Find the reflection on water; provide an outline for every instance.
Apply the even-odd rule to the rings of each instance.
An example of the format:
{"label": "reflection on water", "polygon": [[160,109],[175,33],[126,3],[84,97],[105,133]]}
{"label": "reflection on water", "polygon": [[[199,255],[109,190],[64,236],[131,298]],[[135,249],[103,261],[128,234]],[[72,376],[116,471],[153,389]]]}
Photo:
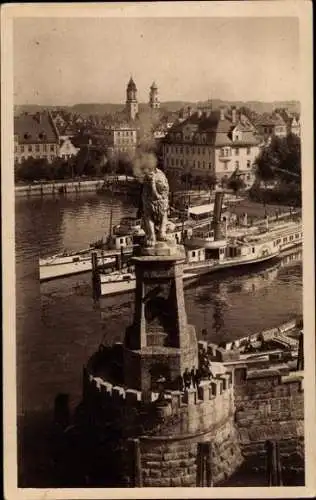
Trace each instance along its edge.
{"label": "reflection on water", "polygon": [[[70,394],[70,402],[74,406],[80,399],[82,366],[102,341],[106,343],[122,340],[126,326],[131,322],[133,310],[133,294],[103,298],[99,306],[93,304],[90,273],[39,284],[38,257],[53,254],[65,248],[77,250],[100,238],[109,230],[110,206],[113,205],[113,223],[117,224],[122,216],[134,215],[136,211],[125,200],[88,195],[60,198],[16,199],[16,268],[18,413],[21,418],[19,430],[25,436],[32,426],[52,410],[55,395],[62,392]],[[278,324],[302,313],[302,268],[300,251],[293,253],[280,263],[261,266],[241,271],[223,271],[203,278],[185,291],[186,304],[189,322],[195,324],[199,338],[203,329],[207,330],[206,338],[215,342],[241,337]],[[28,457],[25,447],[20,473],[25,480],[34,473],[34,456],[39,455],[32,440],[32,457]]]}

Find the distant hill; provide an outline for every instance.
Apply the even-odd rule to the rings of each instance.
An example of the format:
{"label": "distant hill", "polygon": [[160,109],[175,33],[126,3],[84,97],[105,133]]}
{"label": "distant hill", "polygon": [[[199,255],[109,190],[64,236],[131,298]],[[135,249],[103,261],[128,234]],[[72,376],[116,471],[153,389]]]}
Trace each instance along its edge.
{"label": "distant hill", "polygon": [[[24,112],[35,113],[44,109],[65,109],[65,110],[83,115],[100,115],[116,113],[122,111],[124,108],[124,104],[106,103],[81,103],[70,106],[56,106],[34,105],[17,105],[14,109],[15,114],[19,114]],[[218,99],[212,99],[212,107],[216,109],[220,106],[224,106],[226,107],[234,105],[237,107],[245,106],[260,114],[265,113],[270,113],[276,108],[286,108],[291,112],[300,112],[300,105],[299,101],[274,101],[270,102],[252,101],[226,101]],[[209,105],[209,101],[200,101],[196,103],[185,101],[167,101],[161,103],[161,107],[170,112],[174,112],[179,110],[184,107],[190,106],[195,107],[196,105],[203,106]],[[149,105],[146,103],[139,103],[140,110],[146,109]]]}

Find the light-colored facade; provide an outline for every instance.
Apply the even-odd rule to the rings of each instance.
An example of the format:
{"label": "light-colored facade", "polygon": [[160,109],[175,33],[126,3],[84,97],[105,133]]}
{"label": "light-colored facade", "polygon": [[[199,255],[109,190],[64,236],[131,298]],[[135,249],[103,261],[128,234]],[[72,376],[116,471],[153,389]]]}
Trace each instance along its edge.
{"label": "light-colored facade", "polygon": [[160,103],[159,99],[158,88],[155,82],[153,82],[150,88],[149,97],[149,105],[151,109],[159,109],[160,107]]}
{"label": "light-colored facade", "polygon": [[14,124],[14,159],[15,163],[20,163],[29,158],[39,159],[44,158],[49,162],[52,162],[59,154],[59,138],[57,129],[49,112],[43,112],[33,115],[29,114],[25,114],[15,117]]}
{"label": "light-colored facade", "polygon": [[223,110],[210,111],[198,112],[192,115],[183,122],[172,127],[163,142],[163,159],[164,167],[171,176],[178,177],[185,173],[190,173],[195,176],[206,178],[215,175],[218,181],[227,180],[235,173],[242,177],[248,186],[252,184],[254,179],[253,169],[255,160],[259,153],[259,142],[253,131],[238,121],[235,111],[229,119]]}
{"label": "light-colored facade", "polygon": [[110,154],[116,155],[122,153],[126,153],[130,155],[134,155],[137,145],[137,129],[127,125],[121,125],[117,126],[113,126],[108,128],[103,132],[106,145]]}
{"label": "light-colored facade", "polygon": [[70,138],[63,138],[65,139],[61,139],[60,144],[59,153],[59,157],[65,160],[67,160],[77,155],[80,148],[76,148],[71,141]]}

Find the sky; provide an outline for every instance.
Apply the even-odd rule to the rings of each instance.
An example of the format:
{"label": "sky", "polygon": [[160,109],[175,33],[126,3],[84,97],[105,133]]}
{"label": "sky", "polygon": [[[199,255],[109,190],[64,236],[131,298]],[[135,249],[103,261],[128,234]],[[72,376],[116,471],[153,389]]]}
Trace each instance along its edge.
{"label": "sky", "polygon": [[194,18],[22,18],[14,20],[14,104],[72,105],[78,103],[124,103],[126,83],[132,74],[138,89],[138,101],[148,102],[148,90],[154,79],[157,83],[161,101],[179,100],[194,101],[216,98],[227,100],[257,100],[266,101],[298,99],[299,57],[299,20],[293,17],[269,18],[216,18],[212,17]]}

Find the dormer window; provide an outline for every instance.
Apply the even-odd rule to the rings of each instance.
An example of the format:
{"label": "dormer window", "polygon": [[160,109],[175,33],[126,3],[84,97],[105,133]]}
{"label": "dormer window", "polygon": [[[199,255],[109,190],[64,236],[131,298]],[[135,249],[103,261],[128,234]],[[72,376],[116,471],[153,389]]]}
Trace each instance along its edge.
{"label": "dormer window", "polygon": [[24,139],[26,139],[26,140],[31,138],[31,135],[29,133],[25,133],[24,135]]}

